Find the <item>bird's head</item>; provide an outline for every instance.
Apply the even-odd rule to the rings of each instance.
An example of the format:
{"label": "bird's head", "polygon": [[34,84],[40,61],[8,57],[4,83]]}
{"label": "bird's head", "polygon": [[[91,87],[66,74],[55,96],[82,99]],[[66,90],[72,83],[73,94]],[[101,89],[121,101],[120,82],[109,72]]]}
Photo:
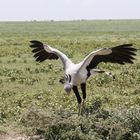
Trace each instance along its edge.
{"label": "bird's head", "polygon": [[67,83],[66,82],[64,86],[64,90],[65,90],[67,94],[70,94],[72,88],[71,84]]}

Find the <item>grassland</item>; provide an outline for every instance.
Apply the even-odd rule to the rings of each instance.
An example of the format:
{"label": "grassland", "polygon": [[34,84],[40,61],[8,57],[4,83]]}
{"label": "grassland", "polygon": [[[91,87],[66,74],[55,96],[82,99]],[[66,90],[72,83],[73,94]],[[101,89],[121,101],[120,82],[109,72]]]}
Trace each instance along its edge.
{"label": "grassland", "polygon": [[[52,22],[0,22],[0,134],[3,135],[14,134],[37,135],[47,140],[98,140],[104,139],[116,140],[123,139],[140,140],[140,56],[140,20],[119,20],[97,21],[82,21]],[[46,61],[40,64],[35,62],[32,56],[31,50],[29,47],[29,41],[34,39],[43,41],[53,46],[67,54],[74,62],[78,62],[91,51],[98,48],[109,47],[125,43],[133,43],[134,47],[138,49],[136,59],[134,65],[127,65],[123,66],[111,64],[100,64],[99,67],[108,71],[110,71],[115,75],[116,79],[114,80],[102,74],[98,75],[89,79],[87,83],[87,92],[86,113],[82,116],[77,116],[77,104],[75,96],[72,92],[71,96],[67,96],[63,89],[63,85],[59,83],[59,79],[63,76],[63,69],[60,62],[52,61]]]}

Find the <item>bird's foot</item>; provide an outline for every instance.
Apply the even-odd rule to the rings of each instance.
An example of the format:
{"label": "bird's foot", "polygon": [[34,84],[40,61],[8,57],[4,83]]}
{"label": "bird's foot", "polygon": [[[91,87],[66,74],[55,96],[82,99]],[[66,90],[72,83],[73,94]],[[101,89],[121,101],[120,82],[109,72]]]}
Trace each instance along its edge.
{"label": "bird's foot", "polygon": [[85,104],[85,100],[83,100],[81,104],[78,104],[78,114],[79,116],[84,114],[86,110]]}
{"label": "bird's foot", "polygon": [[81,104],[78,104],[78,116],[80,116],[82,112],[82,108]]}

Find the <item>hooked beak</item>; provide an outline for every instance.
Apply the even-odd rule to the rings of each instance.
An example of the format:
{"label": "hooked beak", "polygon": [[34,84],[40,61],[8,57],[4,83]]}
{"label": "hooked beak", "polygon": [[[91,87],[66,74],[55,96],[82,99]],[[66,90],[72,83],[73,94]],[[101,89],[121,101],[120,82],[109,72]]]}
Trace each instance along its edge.
{"label": "hooked beak", "polygon": [[70,94],[72,87],[70,84],[66,84],[65,83],[64,88],[67,94]]}

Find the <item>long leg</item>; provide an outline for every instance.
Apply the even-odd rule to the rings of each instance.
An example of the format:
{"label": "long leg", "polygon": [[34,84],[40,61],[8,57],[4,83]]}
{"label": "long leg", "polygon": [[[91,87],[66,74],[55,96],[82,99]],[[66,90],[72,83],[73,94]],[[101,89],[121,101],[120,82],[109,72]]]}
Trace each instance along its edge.
{"label": "long leg", "polygon": [[86,83],[82,83],[81,85],[82,95],[83,95],[82,108],[85,109],[85,105],[86,93]]}
{"label": "long leg", "polygon": [[73,90],[76,96],[78,103],[78,110],[79,108],[78,113],[80,116],[81,114],[81,104],[82,100],[79,93],[77,86],[73,86]]}
{"label": "long leg", "polygon": [[81,86],[83,98],[84,101],[86,98],[86,83],[82,83]]}

